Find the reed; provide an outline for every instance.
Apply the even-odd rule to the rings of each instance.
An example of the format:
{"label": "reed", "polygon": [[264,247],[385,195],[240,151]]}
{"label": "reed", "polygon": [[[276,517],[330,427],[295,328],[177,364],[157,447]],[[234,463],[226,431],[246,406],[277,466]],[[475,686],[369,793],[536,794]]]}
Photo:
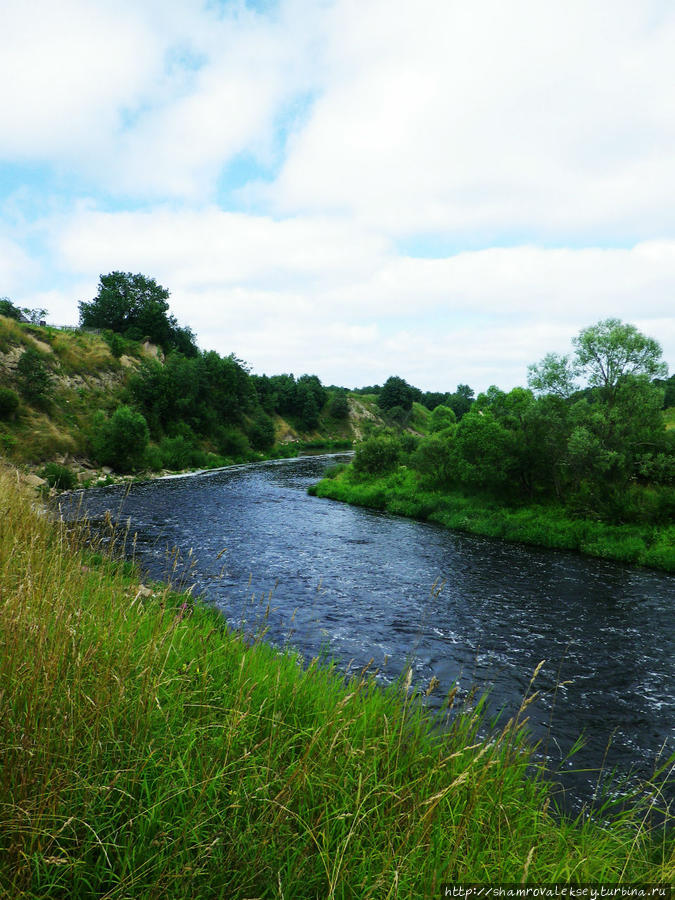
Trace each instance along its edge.
{"label": "reed", "polygon": [[347,682],[337,670],[226,631],[221,618],[202,603],[167,586],[145,587],[132,565],[82,547],[81,537],[51,521],[22,491],[14,472],[0,469],[0,896],[11,898],[407,898],[435,895],[444,881],[667,881],[675,875],[672,838],[665,829],[651,826],[651,810],[662,805],[656,786],[647,786],[644,804],[591,819],[568,820],[553,813],[547,782],[531,775],[532,755],[526,735],[527,695],[517,717],[484,737],[484,704],[458,710],[446,703],[447,728],[441,732],[411,689],[410,676],[392,689],[381,689],[365,672]]}

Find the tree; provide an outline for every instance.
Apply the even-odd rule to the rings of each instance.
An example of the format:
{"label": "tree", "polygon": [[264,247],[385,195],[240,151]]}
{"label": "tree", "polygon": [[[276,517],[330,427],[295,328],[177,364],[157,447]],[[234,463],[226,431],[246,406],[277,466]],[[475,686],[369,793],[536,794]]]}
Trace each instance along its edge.
{"label": "tree", "polygon": [[573,339],[578,369],[586,375],[591,386],[601,388],[609,402],[613,402],[619,381],[626,376],[666,377],[668,372],[667,366],[662,360],[662,349],[657,341],[644,335],[634,326],[613,318],[608,318],[584,329]]}
{"label": "tree", "polygon": [[344,394],[339,394],[330,401],[327,409],[328,415],[334,419],[341,420],[345,420],[349,418],[350,411],[348,399]]}
{"label": "tree", "polygon": [[92,443],[95,456],[102,463],[110,466],[118,472],[126,473],[135,471],[142,467],[149,439],[149,430],[143,415],[127,406],[120,406],[108,421],[101,412],[95,419]]}
{"label": "tree", "polygon": [[470,409],[474,401],[474,391],[469,385],[463,384],[458,384],[457,389],[453,394],[449,394],[444,402],[448,406],[453,409],[458,422]]}
{"label": "tree", "polygon": [[29,402],[40,405],[46,402],[51,391],[51,384],[48,371],[39,352],[32,348],[28,348],[18,360],[17,367],[20,388],[23,395]]}
{"label": "tree", "polygon": [[13,419],[19,406],[19,397],[14,391],[8,388],[0,387],[0,419]]}
{"label": "tree", "polygon": [[439,405],[431,412],[430,423],[430,429],[431,433],[437,433],[455,424],[457,420],[455,413],[449,406]]}
{"label": "tree", "polygon": [[552,394],[565,399],[570,397],[577,389],[574,368],[570,359],[569,355],[561,355],[554,353],[548,353],[541,362],[528,366],[528,386],[536,393],[541,395]]}
{"label": "tree", "polygon": [[16,321],[22,321],[23,316],[21,310],[13,304],[9,297],[2,297],[0,300],[0,315],[13,319]]}
{"label": "tree", "polygon": [[97,295],[91,302],[79,302],[80,324],[84,327],[108,329],[135,340],[140,340],[146,337],[166,350],[175,349],[187,356],[195,356],[198,351],[190,328],[179,327],[174,316],[168,314],[169,291],[160,285],[152,278],[148,278],[143,275],[115,271],[106,275],[101,275]]}
{"label": "tree", "polygon": [[387,379],[377,399],[378,406],[385,411],[392,409],[394,407],[399,406],[406,410],[411,410],[414,398],[419,391],[408,383],[403,379],[397,376],[392,376]]}

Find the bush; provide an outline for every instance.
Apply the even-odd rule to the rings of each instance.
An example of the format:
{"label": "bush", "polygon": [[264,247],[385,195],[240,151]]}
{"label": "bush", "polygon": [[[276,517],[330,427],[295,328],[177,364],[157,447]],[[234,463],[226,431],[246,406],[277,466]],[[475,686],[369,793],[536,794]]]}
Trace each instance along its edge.
{"label": "bush", "polygon": [[251,446],[255,449],[261,451],[269,450],[274,444],[275,440],[275,427],[273,419],[261,411],[255,418],[248,432],[248,436]]}
{"label": "bush", "polygon": [[431,414],[430,427],[430,432],[435,433],[443,431],[456,423],[457,419],[456,415],[453,409],[444,405],[440,405],[435,408]]}
{"label": "bush", "polygon": [[21,393],[30,403],[38,405],[44,404],[47,400],[51,389],[49,374],[40,354],[34,348],[28,348],[22,355],[17,364],[17,371]]}
{"label": "bush", "polygon": [[53,462],[46,464],[43,470],[42,477],[45,478],[49,486],[62,490],[70,490],[77,486],[77,479],[75,473],[65,466]]}
{"label": "bush", "polygon": [[92,441],[94,454],[100,463],[110,466],[118,472],[127,473],[140,469],[144,464],[149,437],[149,430],[143,415],[127,406],[120,406],[108,421],[101,413],[95,417],[94,430]]}
{"label": "bush", "polygon": [[370,437],[357,448],[353,464],[356,471],[371,474],[379,474],[393,470],[398,464],[401,450],[401,446],[398,440],[392,436],[381,435]]}
{"label": "bush", "polygon": [[327,410],[328,415],[334,419],[339,420],[346,420],[349,416],[349,405],[346,396],[342,395],[337,395],[329,404]]}
{"label": "bush", "polygon": [[218,430],[217,440],[219,451],[226,457],[233,459],[244,459],[248,457],[250,450],[250,445],[245,435],[237,429],[232,427],[223,427]]}
{"label": "bush", "polygon": [[8,388],[0,388],[0,419],[8,420],[13,418],[19,405],[19,397],[14,391]]}
{"label": "bush", "polygon": [[127,348],[127,343],[121,335],[110,330],[108,328],[102,332],[102,337],[108,345],[112,355],[118,359],[122,356]]}
{"label": "bush", "polygon": [[163,468],[178,470],[201,464],[201,460],[204,455],[201,451],[196,448],[188,438],[183,435],[179,435],[174,437],[163,437],[160,443],[159,450]]}

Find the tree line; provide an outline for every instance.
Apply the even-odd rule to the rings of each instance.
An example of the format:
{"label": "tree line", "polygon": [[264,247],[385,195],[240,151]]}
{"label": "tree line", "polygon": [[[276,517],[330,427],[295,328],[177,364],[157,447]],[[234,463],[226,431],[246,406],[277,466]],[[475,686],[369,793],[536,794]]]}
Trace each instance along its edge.
{"label": "tree line", "polygon": [[432,435],[422,439],[383,432],[372,435],[357,451],[354,467],[366,477],[393,470],[403,464],[415,470],[425,486],[445,490],[458,489],[481,494],[509,503],[557,502],[576,515],[614,522],[664,523],[672,520],[675,513],[675,431],[666,431],[662,412],[666,385],[672,385],[657,342],[617,319],[608,319],[582,330],[573,342],[574,353],[566,356],[550,354],[529,369],[528,387],[505,392],[494,386],[479,395],[460,420],[450,406],[439,405],[432,414]]}

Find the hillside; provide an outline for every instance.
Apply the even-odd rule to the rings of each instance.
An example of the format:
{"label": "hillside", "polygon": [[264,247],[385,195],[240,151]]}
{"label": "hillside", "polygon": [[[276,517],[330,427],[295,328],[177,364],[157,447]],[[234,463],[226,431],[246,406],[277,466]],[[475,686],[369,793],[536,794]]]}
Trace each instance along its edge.
{"label": "hillside", "polygon": [[[374,395],[356,395],[339,388],[324,389],[314,376],[303,376],[294,386],[314,380],[323,392],[311,427],[307,428],[307,415],[276,411],[277,395],[268,401],[263,392],[276,379],[249,375],[244,365],[233,357],[222,359],[215,354],[202,354],[204,364],[216,369],[217,382],[194,388],[195,402],[219,404],[220,418],[210,409],[204,415],[205,425],[188,406],[178,382],[197,364],[178,355],[165,359],[161,350],[149,342],[126,340],[119,335],[32,325],[0,316],[0,454],[43,475],[47,463],[66,468],[73,474],[63,476],[68,487],[75,478],[81,483],[94,482],[118,472],[161,472],[214,466],[323,449],[347,449],[373,428],[386,425]],[[117,410],[126,405],[143,414],[150,429],[143,457],[125,465],[109,461],[101,435],[113,420]],[[416,403],[409,430],[425,434],[428,411]],[[175,408],[167,407],[167,384],[176,388]]]}

